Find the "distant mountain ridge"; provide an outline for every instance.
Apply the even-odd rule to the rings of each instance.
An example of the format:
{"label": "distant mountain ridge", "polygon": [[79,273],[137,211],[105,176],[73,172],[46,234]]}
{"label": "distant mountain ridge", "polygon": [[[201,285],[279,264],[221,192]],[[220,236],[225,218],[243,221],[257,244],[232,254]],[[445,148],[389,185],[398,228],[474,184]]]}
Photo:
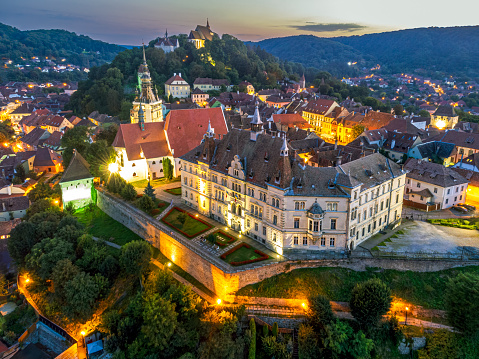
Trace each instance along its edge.
{"label": "distant mountain ridge", "polygon": [[326,70],[336,75],[344,75],[351,72],[347,63],[356,61],[361,65],[369,66],[378,63],[391,72],[399,72],[410,71],[420,68],[430,71],[439,71],[454,75],[465,75],[473,77],[479,77],[479,26],[466,26],[441,28],[435,27],[411,29],[357,36],[330,38],[323,38],[311,35],[302,35],[268,39],[248,44],[259,46],[279,58]]}
{"label": "distant mountain ridge", "polygon": [[121,51],[125,49],[124,47],[92,39],[88,36],[80,35],[64,30],[32,30],[22,31],[14,27],[0,23],[0,58],[17,61],[21,60],[21,57],[28,58],[35,56],[45,56],[57,58],[65,58],[67,62],[76,65],[90,67],[100,65],[106,62],[110,62]]}

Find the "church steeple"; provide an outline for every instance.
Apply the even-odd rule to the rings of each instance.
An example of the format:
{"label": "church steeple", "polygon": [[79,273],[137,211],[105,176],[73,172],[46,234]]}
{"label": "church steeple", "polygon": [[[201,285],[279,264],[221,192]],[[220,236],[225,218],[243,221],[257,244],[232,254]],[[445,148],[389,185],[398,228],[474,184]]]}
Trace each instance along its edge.
{"label": "church steeple", "polygon": [[214,138],[215,135],[214,130],[211,126],[211,123],[209,119],[209,122],[208,127],[206,135],[209,138]]}
{"label": "church steeple", "polygon": [[144,113],[141,101],[140,102],[138,114],[138,120],[141,130],[144,131]]}
{"label": "church steeple", "polygon": [[146,58],[145,49],[144,42],[143,45],[143,63],[146,67],[147,65]]}
{"label": "church steeple", "polygon": [[165,35],[165,39],[169,38],[168,37],[168,33],[166,28]]}
{"label": "church steeple", "polygon": [[210,29],[209,20],[207,17],[207,23],[206,27],[209,29]]}
{"label": "church steeple", "polygon": [[262,133],[263,133],[263,123],[261,119],[259,111],[258,104],[256,104],[256,106],[252,121],[250,123],[251,125],[250,138],[252,141],[256,141],[257,136]]}

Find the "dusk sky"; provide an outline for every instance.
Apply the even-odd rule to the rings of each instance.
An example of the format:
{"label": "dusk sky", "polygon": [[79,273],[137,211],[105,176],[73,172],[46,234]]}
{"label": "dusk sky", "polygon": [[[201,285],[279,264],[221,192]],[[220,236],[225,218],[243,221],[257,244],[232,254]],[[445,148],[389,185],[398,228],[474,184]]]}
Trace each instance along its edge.
{"label": "dusk sky", "polygon": [[[213,31],[219,34],[229,33],[243,40],[257,41],[265,38],[303,34],[311,34],[325,37],[347,35],[354,35],[408,28],[436,26],[455,26],[474,25],[478,23],[479,2],[472,0],[455,0],[452,7],[450,0],[404,0],[400,2],[379,0],[254,0],[247,0],[232,2],[221,0],[197,1],[187,0],[69,0],[25,0],[19,3],[13,1],[3,2],[0,14],[0,22],[17,27],[22,30],[61,28],[108,42],[129,45],[137,45],[163,34],[167,27],[169,34],[187,33],[198,24],[205,24],[208,16]],[[454,9],[468,9],[458,15],[454,14]]]}

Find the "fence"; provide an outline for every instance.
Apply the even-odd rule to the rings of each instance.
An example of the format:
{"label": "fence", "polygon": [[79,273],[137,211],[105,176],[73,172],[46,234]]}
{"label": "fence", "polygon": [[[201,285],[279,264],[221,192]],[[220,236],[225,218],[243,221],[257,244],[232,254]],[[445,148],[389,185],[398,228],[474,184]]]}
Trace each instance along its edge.
{"label": "fence", "polygon": [[479,251],[465,247],[461,247],[461,252],[453,253],[448,252],[444,253],[440,252],[397,252],[377,250],[370,251],[355,251],[352,253],[352,257],[357,258],[367,258],[390,259],[415,260],[437,260],[460,261],[479,261]]}
{"label": "fence", "polygon": [[268,317],[300,318],[304,317],[305,313],[304,309],[293,307],[279,307],[269,306],[251,305],[247,304],[245,307],[245,313],[247,314]]}
{"label": "fence", "polygon": [[65,330],[45,317],[41,315],[39,315],[39,321],[61,336],[66,339],[66,340],[72,344],[78,343],[76,342],[78,341],[74,338]]}
{"label": "fence", "polygon": [[440,205],[439,203],[431,204],[433,205],[427,204],[419,203],[409,200],[404,199],[403,201],[403,205],[408,207],[417,208],[415,209],[425,210],[426,212],[439,210],[440,209]]}

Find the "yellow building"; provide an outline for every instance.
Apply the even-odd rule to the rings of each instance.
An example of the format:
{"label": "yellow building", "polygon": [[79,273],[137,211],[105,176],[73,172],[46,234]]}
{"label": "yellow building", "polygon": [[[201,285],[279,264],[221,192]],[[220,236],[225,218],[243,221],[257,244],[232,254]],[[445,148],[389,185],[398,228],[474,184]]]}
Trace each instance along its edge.
{"label": "yellow building", "polygon": [[174,73],[174,76],[169,79],[165,83],[165,95],[168,97],[172,96],[174,98],[189,98],[191,92],[189,84],[181,77],[181,73],[178,74]]}

